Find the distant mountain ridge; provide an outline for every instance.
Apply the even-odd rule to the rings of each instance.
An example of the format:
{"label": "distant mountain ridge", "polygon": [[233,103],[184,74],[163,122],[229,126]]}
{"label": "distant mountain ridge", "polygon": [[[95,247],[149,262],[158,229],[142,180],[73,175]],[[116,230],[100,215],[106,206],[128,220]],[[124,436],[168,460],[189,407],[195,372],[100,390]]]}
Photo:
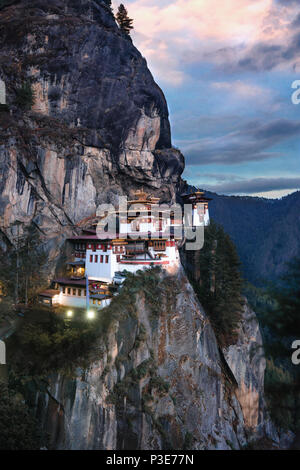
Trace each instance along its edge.
{"label": "distant mountain ridge", "polygon": [[246,279],[258,286],[264,285],[264,280],[275,281],[283,274],[286,268],[286,263],[290,261],[295,257],[300,257],[300,190],[281,199],[271,199],[243,196],[224,196],[209,192],[205,193],[212,198],[210,205],[210,217],[221,224],[235,243],[243,265],[243,272]]}

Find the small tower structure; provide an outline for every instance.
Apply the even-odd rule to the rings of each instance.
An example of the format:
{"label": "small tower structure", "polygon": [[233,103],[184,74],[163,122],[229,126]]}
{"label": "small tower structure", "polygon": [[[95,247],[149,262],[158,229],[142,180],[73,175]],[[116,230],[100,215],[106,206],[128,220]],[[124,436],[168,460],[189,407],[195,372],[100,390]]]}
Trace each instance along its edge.
{"label": "small tower structure", "polygon": [[190,226],[195,227],[204,226],[208,226],[210,222],[208,205],[212,198],[208,198],[205,196],[203,191],[197,191],[188,194],[186,193],[181,195],[183,200],[184,204],[192,205],[192,211],[191,215],[192,219],[188,221]]}

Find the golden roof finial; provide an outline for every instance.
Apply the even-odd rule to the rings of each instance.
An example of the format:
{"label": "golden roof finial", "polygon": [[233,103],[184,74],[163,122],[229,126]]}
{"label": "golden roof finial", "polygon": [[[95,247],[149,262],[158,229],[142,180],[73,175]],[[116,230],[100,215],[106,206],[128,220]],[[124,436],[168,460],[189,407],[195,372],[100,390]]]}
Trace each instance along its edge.
{"label": "golden roof finial", "polygon": [[137,190],[134,192],[134,196],[137,197],[138,200],[143,200],[147,197],[147,193],[145,193],[143,189],[141,190]]}

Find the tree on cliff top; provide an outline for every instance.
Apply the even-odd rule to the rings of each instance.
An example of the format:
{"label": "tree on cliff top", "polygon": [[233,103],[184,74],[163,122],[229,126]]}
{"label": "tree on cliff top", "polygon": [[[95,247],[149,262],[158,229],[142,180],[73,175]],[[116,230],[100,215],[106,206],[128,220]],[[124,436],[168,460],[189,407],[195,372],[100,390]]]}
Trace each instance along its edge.
{"label": "tree on cliff top", "polygon": [[123,4],[120,4],[118,11],[116,15],[116,19],[118,23],[121,30],[128,35],[130,35],[130,32],[133,28],[133,20],[129,18],[127,10]]}

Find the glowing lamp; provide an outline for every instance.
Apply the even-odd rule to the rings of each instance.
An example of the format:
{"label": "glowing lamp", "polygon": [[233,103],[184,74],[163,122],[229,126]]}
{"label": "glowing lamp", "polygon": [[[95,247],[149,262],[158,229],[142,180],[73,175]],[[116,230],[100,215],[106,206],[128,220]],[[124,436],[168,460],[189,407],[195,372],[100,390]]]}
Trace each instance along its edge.
{"label": "glowing lamp", "polygon": [[91,310],[87,312],[87,318],[90,319],[94,319],[95,317],[95,312]]}
{"label": "glowing lamp", "polygon": [[71,318],[73,315],[73,311],[69,310],[68,312],[67,310],[67,317]]}

